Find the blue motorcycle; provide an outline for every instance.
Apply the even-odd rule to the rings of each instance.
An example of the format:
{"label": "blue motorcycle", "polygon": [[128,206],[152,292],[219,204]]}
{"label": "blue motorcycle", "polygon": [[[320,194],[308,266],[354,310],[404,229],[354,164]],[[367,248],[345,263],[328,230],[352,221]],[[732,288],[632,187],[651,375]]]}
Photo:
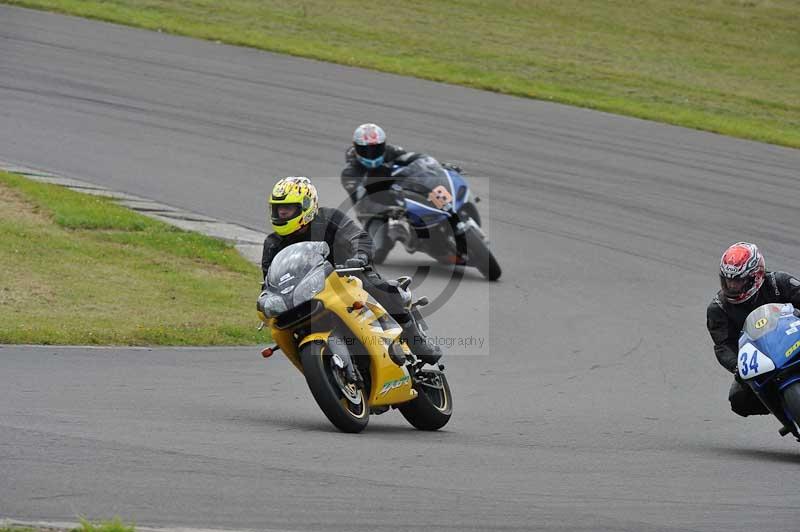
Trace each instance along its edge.
{"label": "blue motorcycle", "polygon": [[394,166],[391,170],[391,178],[398,178],[402,185],[393,184],[390,191],[394,204],[381,213],[360,217],[375,243],[375,263],[382,263],[396,242],[401,242],[409,253],[420,251],[426,253],[441,263],[475,267],[489,280],[497,280],[503,272],[489,247],[489,241],[481,226],[481,218],[476,206],[480,200],[472,195],[468,184],[456,167],[442,165],[432,157],[422,157],[405,166]]}
{"label": "blue motorcycle", "polygon": [[739,340],[738,366],[737,370],[739,375],[751,388],[760,400],[783,425],[779,432],[783,437],[791,432],[800,442],[800,316],[800,312],[790,304],[767,304],[757,308],[749,314]]}

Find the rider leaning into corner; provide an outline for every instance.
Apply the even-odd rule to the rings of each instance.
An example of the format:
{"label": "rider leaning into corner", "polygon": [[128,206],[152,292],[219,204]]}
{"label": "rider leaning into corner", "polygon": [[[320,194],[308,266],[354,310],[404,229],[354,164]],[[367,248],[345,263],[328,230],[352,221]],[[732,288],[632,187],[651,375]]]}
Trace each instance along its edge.
{"label": "rider leaning into corner", "polygon": [[[385,213],[389,210],[398,208],[395,200],[389,192],[393,184],[403,188],[406,177],[392,176],[392,167],[406,167],[422,159],[461,172],[460,168],[451,164],[439,162],[429,155],[419,152],[407,151],[400,146],[387,143],[385,131],[377,124],[367,123],[358,126],[354,132],[352,144],[345,153],[346,166],[341,173],[341,182],[348,194],[359,216],[367,217]],[[386,237],[380,233],[370,232],[377,248],[383,253],[394,243],[383,241]]]}
{"label": "rider leaning into corner", "polygon": [[748,386],[743,383],[737,372],[738,350],[738,340],[746,319],[750,312],[767,303],[792,303],[796,308],[800,308],[800,280],[787,273],[778,271],[766,271],[764,258],[755,244],[744,242],[739,242],[729,247],[720,258],[720,277],[721,289],[709,304],[707,311],[707,326],[714,343],[714,350],[719,363],[735,376],[729,394],[731,409],[740,416],[769,414],[768,410]]}
{"label": "rider leaning into corner", "polygon": [[388,311],[403,329],[402,336],[414,354],[424,363],[435,364],[442,354],[438,346],[431,342],[419,328],[404,304],[403,297],[395,282],[383,280],[372,267],[373,244],[369,236],[351,219],[338,209],[319,206],[316,188],[307,177],[286,177],[275,184],[269,197],[268,204],[271,225],[274,232],[265,239],[262,258],[262,270],[265,280],[272,261],[281,250],[292,244],[309,241],[325,241],[330,249],[328,260],[334,267],[342,263],[349,268],[361,267],[365,270],[360,276],[365,290]]}

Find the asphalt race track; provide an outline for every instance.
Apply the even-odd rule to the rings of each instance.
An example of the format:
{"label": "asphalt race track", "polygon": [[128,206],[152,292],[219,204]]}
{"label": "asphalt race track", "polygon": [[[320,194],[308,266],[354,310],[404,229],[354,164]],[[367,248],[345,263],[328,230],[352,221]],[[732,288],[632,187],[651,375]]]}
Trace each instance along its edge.
{"label": "asphalt race track", "polygon": [[[317,408],[300,375],[280,356],[264,362],[256,349],[176,349],[0,348],[0,518],[67,520],[118,515],[142,525],[273,530],[456,530],[727,531],[796,529],[800,496],[789,479],[800,463],[800,444],[777,435],[778,424],[768,417],[740,419],[729,411],[726,394],[731,379],[716,362],[705,327],[705,307],[718,286],[716,268],[721,250],[737,240],[753,240],[764,250],[769,268],[800,272],[797,224],[800,219],[800,152],[792,150],[610,115],[71,18],[0,6],[0,158],[106,186],[258,229],[265,228],[265,197],[275,178],[284,175],[338,176],[353,127],[367,120],[385,125],[391,141],[461,163],[470,173],[504,277],[493,285],[467,270],[454,295],[428,318],[436,335],[454,343],[446,362],[455,398],[455,415],[445,431],[416,432],[395,412],[372,418],[368,431],[356,436],[338,434]],[[396,276],[429,265],[427,258],[394,250],[382,272]],[[447,269],[418,270],[418,294],[439,295],[452,275]],[[337,179],[318,179],[325,204],[338,205],[344,198]]]}

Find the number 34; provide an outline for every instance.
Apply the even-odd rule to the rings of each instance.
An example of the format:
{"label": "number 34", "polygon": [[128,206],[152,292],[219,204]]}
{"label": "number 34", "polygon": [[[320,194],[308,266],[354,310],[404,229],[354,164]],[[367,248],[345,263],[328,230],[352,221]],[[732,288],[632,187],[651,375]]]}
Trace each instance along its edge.
{"label": "number 34", "polygon": [[758,373],[757,351],[754,351],[750,357],[749,366],[748,363],[748,353],[742,353],[740,360],[740,370],[743,376],[747,376],[751,369],[754,373]]}

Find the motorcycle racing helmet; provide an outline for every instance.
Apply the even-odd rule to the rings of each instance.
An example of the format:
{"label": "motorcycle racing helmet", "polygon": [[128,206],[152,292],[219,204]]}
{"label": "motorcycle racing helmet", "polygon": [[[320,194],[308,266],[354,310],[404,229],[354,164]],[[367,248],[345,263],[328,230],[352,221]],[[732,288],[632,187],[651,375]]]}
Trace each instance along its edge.
{"label": "motorcycle racing helmet", "polygon": [[311,223],[319,210],[317,190],[308,177],[299,177],[291,176],[279,180],[273,188],[268,201],[269,205],[271,225],[275,233],[282,236],[286,236],[296,232]]}
{"label": "motorcycle racing helmet", "polygon": [[751,299],[759,290],[763,284],[765,276],[765,260],[755,244],[744,242],[739,242],[729,247],[721,257],[720,266],[720,281],[723,294],[727,301],[733,304],[741,304]]}
{"label": "motorcycle racing helmet", "polygon": [[367,123],[359,126],[355,131],[353,135],[353,144],[358,161],[364,166],[371,169],[379,167],[383,164],[386,144],[386,135],[383,129],[377,125],[372,123]]}

